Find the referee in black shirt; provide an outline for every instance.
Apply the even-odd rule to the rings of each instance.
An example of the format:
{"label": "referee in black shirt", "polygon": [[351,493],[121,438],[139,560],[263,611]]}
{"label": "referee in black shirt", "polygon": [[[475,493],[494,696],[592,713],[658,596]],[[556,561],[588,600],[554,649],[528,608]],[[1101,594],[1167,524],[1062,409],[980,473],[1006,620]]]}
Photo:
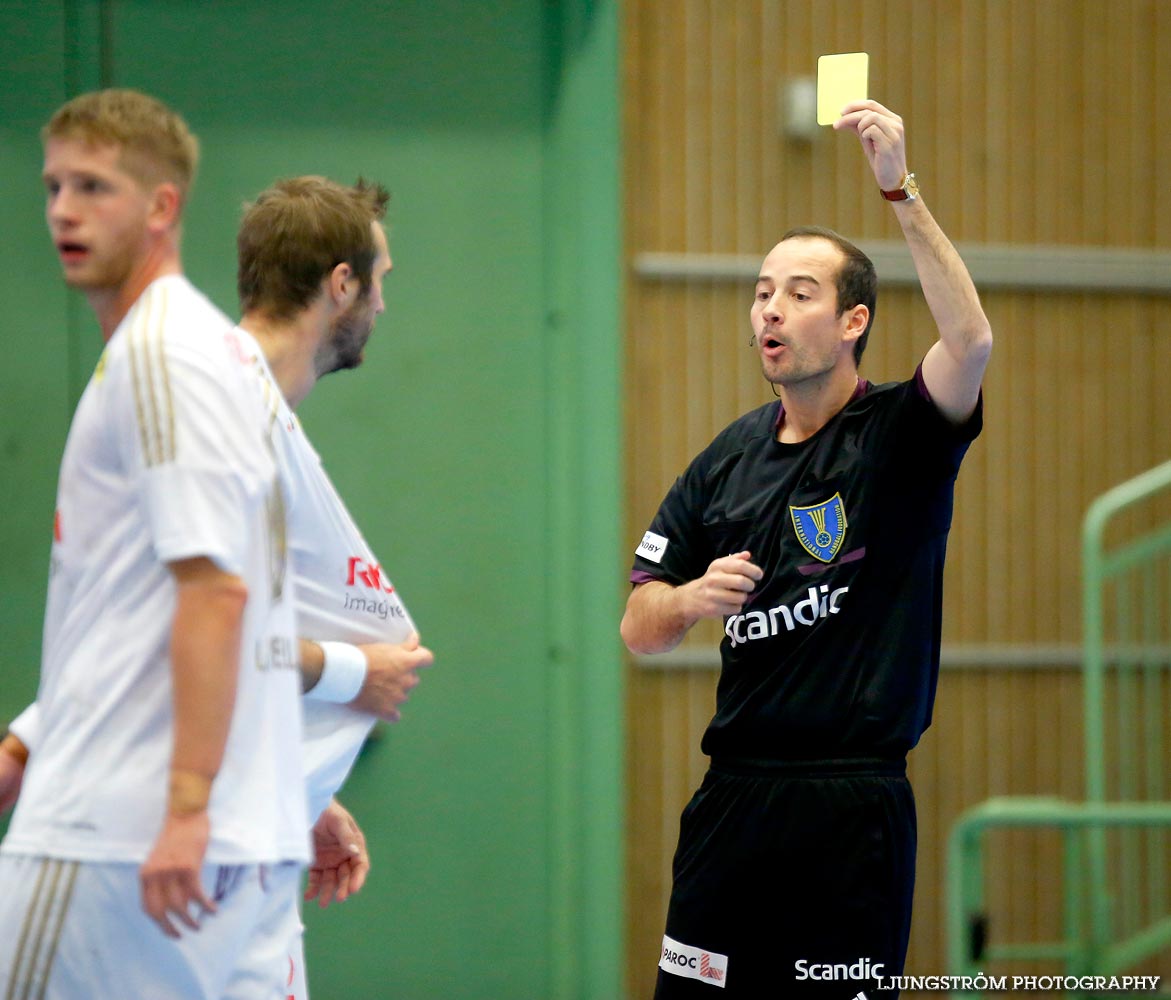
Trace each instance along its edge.
{"label": "referee in black shirt", "polygon": [[963,455],[981,428],[981,385],[993,337],[965,265],[926,207],[907,165],[902,119],[875,101],[849,104],[834,127],[857,134],[883,197],[892,203],[940,335],[908,382],[871,385],[857,375],[874,314],[877,285],[873,264],[859,249],[828,229],[791,230],[765,259],[756,283],[750,320],[764,375],[781,397],[731,423],[690,465],[672,487],[637,549],[621,636],[636,654],[669,651],[703,617],[725,621],[716,711],[702,742],[712,767],[683,813],[655,997],[707,996],[715,985],[731,998],[894,996],[890,978],[902,974],[910,926],[916,840],[914,804],[904,760],[930,722],[939,665],[943,568],[956,477]]}

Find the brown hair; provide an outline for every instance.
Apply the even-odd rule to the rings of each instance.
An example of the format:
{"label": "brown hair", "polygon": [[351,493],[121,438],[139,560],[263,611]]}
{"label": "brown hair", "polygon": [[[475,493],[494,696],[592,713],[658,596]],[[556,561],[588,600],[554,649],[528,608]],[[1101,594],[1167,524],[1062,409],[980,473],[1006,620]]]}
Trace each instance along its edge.
{"label": "brown hair", "polygon": [[80,95],[58,109],[41,131],[42,144],[54,139],[79,139],[91,145],[116,145],[121,147],[121,166],[145,185],[167,182],[175,183],[185,201],[194,180],[198,164],[199,144],[181,116],[157,99],[131,89],[108,89]]}
{"label": "brown hair", "polygon": [[877,275],[873,264],[869,257],[855,245],[831,229],[814,226],[804,226],[789,230],[782,238],[781,242],[797,238],[816,238],[825,240],[836,246],[843,256],[843,261],[836,274],[837,313],[839,317],[847,310],[858,304],[866,305],[869,312],[866,328],[854,345],[854,356],[856,364],[860,364],[875,316],[877,292]]}
{"label": "brown hair", "polygon": [[339,263],[350,263],[365,295],[371,283],[373,263],[378,252],[370,224],[383,218],[390,195],[383,186],[360,179],[351,188],[317,176],[306,176],[278,181],[247,206],[238,234],[238,292],[242,311],[261,311],[276,319],[290,319],[316,297],[324,277]]}

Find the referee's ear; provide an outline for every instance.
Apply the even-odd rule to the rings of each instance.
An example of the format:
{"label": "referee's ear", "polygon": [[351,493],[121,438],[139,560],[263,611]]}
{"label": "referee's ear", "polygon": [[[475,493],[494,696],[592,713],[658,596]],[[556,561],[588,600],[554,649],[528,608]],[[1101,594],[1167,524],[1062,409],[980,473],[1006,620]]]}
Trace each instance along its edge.
{"label": "referee's ear", "polygon": [[856,344],[866,331],[870,320],[870,310],[866,305],[860,303],[844,311],[842,317],[845,321],[842,334],[843,345],[849,348],[851,352],[856,354]]}

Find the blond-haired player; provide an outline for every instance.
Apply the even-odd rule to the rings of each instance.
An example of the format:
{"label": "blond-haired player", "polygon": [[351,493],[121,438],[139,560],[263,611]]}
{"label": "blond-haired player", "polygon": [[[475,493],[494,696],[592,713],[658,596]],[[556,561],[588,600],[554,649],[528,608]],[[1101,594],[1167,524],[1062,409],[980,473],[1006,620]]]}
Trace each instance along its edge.
{"label": "blond-haired player", "polygon": [[59,109],[43,131],[47,219],[67,283],[85,293],[107,345],[74,415],[61,466],[39,689],[40,732],[7,838],[0,849],[0,979],[14,995],[72,998],[259,996],[236,990],[249,940],[287,906],[308,853],[306,800],[301,790],[300,685],[290,582],[286,577],[284,486],[270,437],[273,409],[265,404],[241,334],[182,276],[180,222],[196,166],[197,144],[181,118],[159,101],[134,91],[108,90],[80,96]]}
{"label": "blond-haired player", "polygon": [[[238,236],[241,319],[240,342],[261,347],[249,357],[276,409],[272,440],[289,474],[289,538],[300,635],[313,635],[319,642],[301,641],[302,671],[309,694],[305,704],[305,771],[315,852],[307,898],[342,899],[361,888],[368,866],[362,834],[347,812],[334,799],[376,718],[398,719],[398,708],[418,681],[417,670],[433,661],[431,652],[421,645],[408,611],[333,487],[293,411],[324,373],[358,366],[377,316],[383,311],[382,283],[392,264],[382,224],[387,198],[385,188],[360,181],[351,188],[317,176],[282,180],[261,194],[245,213]],[[246,963],[259,990],[265,969],[288,981],[284,995],[302,1000],[307,996],[299,914],[290,904],[282,921],[253,938]],[[17,763],[38,740],[35,704],[11,724],[0,766]],[[0,803],[19,789],[19,773],[0,779]],[[333,665],[323,671],[327,650]]]}

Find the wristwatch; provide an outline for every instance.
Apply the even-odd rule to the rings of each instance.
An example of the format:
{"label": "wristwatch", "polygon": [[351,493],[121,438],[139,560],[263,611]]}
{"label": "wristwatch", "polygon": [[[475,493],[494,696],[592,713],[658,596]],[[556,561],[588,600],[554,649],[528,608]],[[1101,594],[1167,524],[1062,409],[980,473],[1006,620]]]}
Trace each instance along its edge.
{"label": "wristwatch", "polygon": [[881,193],[883,198],[889,201],[913,201],[919,196],[919,188],[914,173],[907,173],[899,187],[893,190],[882,190]]}

